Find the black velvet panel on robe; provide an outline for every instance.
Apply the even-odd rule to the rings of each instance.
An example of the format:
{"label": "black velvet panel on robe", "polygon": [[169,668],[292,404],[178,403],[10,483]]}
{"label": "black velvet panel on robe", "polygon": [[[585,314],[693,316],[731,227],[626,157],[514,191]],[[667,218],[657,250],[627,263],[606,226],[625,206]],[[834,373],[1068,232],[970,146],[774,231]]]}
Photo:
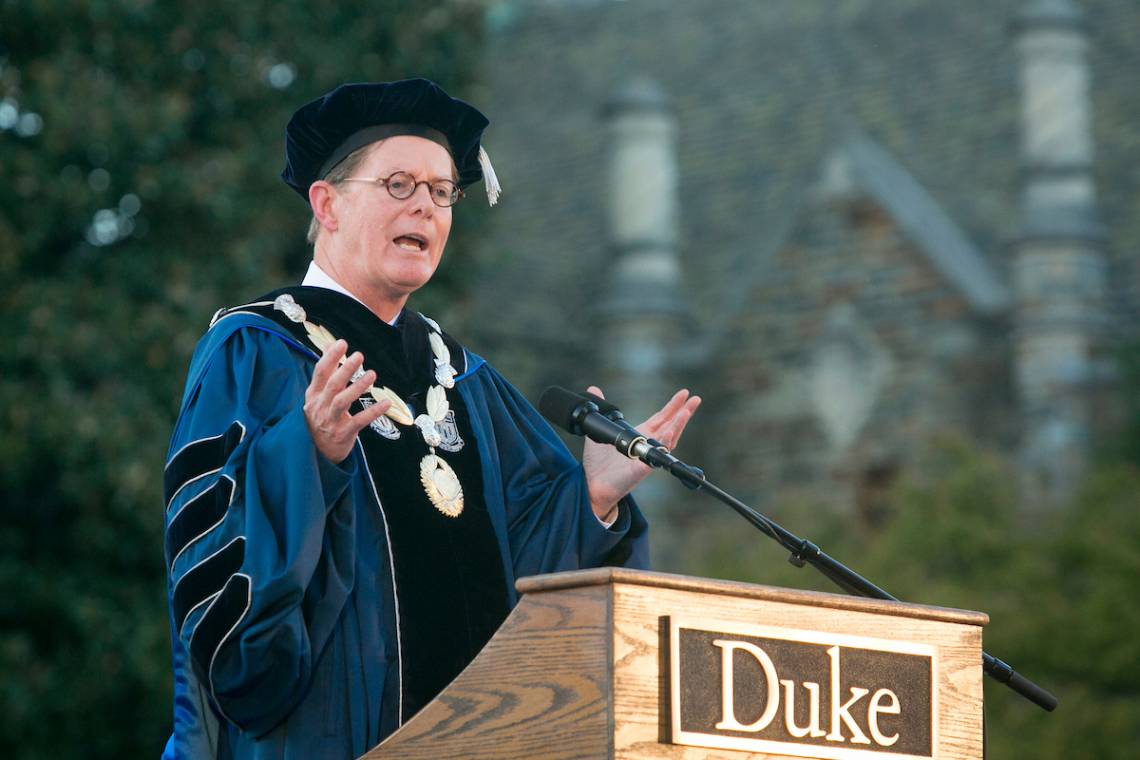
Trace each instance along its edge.
{"label": "black velvet panel on robe", "polygon": [[[458,391],[450,389],[446,395],[464,446],[458,452],[436,451],[456,472],[463,488],[464,508],[458,518],[446,517],[429,500],[419,480],[419,462],[430,451],[417,427],[397,425],[399,440],[389,440],[367,427],[359,435],[388,526],[396,577],[403,681],[402,723],[429,702],[475,657],[509,613],[507,590],[498,546],[484,500],[481,465],[476,443],[472,438],[467,409]],[[391,388],[412,407],[413,417],[425,411],[426,392],[435,383],[433,355],[429,343],[430,329],[417,312],[406,310],[392,327],[354,299],[327,289],[298,286],[275,291],[257,300],[269,301],[286,292],[305,310],[309,321],[324,327],[335,337],[347,340],[349,354],[358,351],[365,356],[363,368],[377,371],[376,385]],[[291,321],[271,306],[241,307],[242,311],[256,311],[288,329],[301,344],[314,349],[302,325]],[[445,333],[452,364],[460,375],[466,370],[464,349]],[[358,413],[362,408],[357,401],[349,412]]]}

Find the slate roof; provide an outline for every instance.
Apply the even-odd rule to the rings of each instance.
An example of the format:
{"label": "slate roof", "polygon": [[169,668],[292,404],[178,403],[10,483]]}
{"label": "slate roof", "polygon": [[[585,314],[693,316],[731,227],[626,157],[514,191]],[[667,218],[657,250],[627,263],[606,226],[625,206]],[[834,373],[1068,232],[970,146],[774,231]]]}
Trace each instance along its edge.
{"label": "slate roof", "polygon": [[1012,293],[984,256],[915,178],[894,160],[892,156],[874,141],[861,134],[854,134],[844,143],[840,151],[850,166],[853,182],[880,203],[946,280],[960,291],[975,310],[984,314],[1000,314],[1012,305]]}
{"label": "slate roof", "polygon": [[[827,157],[842,140],[853,123],[920,187],[947,223],[937,236],[974,258],[943,262],[948,278],[985,269],[991,283],[973,296],[1000,309],[1011,241],[1017,232],[1019,179],[1017,63],[1007,30],[1024,0],[961,0],[952,4],[915,0],[688,0],[684,2],[587,0],[552,2],[514,0],[493,6],[484,75],[486,97],[477,100],[493,121],[485,139],[506,190],[488,228],[480,258],[493,262],[476,292],[477,345],[521,338],[579,361],[591,329],[588,317],[611,256],[606,234],[604,185],[607,147],[600,111],[611,96],[634,75],[652,76],[670,93],[678,122],[681,208],[679,254],[685,275],[682,290],[699,324],[706,327],[719,318],[736,282],[762,276],[765,256],[784,239]],[[1138,176],[1140,108],[1132,86],[1140,55],[1128,32],[1140,27],[1140,4],[1128,0],[1087,0],[1098,163],[1095,167],[1114,258],[1116,313],[1135,308],[1140,225]]]}

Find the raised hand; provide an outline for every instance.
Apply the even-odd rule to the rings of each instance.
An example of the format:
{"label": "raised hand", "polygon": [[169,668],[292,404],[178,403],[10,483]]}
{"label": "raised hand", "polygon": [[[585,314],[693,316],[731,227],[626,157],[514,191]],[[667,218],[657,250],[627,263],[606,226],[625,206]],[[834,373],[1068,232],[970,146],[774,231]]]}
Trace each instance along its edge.
{"label": "raised hand", "polygon": [[[650,468],[638,460],[628,458],[611,446],[597,443],[587,439],[583,453],[583,461],[592,510],[601,520],[610,521],[618,502],[649,474]],[[688,389],[681,389],[660,410],[635,428],[648,438],[654,438],[668,448],[676,447],[684,429],[701,402],[700,396],[690,396]],[[587,390],[603,398],[601,390],[594,385]]]}
{"label": "raised hand", "polygon": [[338,340],[326,348],[316,366],[305,396],[303,410],[310,433],[318,451],[330,461],[339,464],[348,457],[360,431],[384,414],[391,404],[386,401],[377,402],[352,416],[348,411],[352,403],[366,393],[377,377],[373,370],[365,371],[356,381],[351,381],[353,374],[362,366],[363,356],[358,351],[344,360],[348,344],[343,340]]}

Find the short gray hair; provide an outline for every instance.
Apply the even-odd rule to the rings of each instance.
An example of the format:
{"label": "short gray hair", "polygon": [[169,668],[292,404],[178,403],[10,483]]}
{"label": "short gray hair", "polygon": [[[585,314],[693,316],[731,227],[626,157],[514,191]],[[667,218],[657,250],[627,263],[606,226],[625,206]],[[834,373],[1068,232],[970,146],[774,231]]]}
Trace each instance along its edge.
{"label": "short gray hair", "polygon": [[[384,140],[379,140],[361,147],[351,153],[342,161],[333,167],[323,179],[330,184],[336,186],[342,184],[360,165],[371,148],[380,144]],[[309,225],[306,240],[310,245],[314,245],[322,227],[314,214]]]}

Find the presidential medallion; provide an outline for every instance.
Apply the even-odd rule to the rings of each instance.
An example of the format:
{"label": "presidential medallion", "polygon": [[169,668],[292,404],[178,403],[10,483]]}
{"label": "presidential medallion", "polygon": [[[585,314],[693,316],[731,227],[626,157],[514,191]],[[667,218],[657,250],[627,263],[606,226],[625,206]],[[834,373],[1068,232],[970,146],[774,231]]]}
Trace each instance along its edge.
{"label": "presidential medallion", "polygon": [[[436,447],[453,452],[460,450],[464,445],[446,395],[446,389],[454,387],[457,372],[450,362],[450,353],[437,323],[425,316],[424,320],[431,329],[428,336],[434,359],[436,385],[429,388],[426,396],[425,413],[414,415],[412,409],[396,392],[385,386],[372,385],[359,400],[365,409],[375,403],[387,401],[390,406],[384,415],[371,423],[371,427],[377,434],[392,440],[400,439],[400,433],[393,423],[417,428],[430,451],[420,462],[421,483],[431,503],[445,516],[458,517],[464,509],[463,491],[458,476],[450,465],[436,454]],[[274,302],[274,308],[284,313],[290,320],[302,324],[311,342],[323,354],[337,340],[324,326],[308,321],[304,310],[290,295],[283,295]],[[364,375],[362,366],[353,375],[353,382]],[[348,354],[347,350],[340,363],[344,363]]]}
{"label": "presidential medallion", "polygon": [[421,482],[430,501],[440,512],[449,517],[458,517],[463,510],[464,505],[462,488],[456,473],[447,462],[433,452],[422,458],[420,465]]}

